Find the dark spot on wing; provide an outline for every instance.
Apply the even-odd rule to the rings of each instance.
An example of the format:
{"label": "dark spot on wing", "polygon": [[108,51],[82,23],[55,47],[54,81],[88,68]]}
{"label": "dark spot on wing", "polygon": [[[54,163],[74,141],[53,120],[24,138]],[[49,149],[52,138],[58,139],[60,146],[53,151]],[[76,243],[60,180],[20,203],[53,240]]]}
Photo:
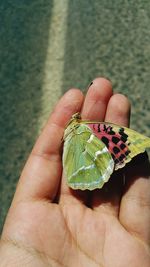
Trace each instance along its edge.
{"label": "dark spot on wing", "polygon": [[127,157],[123,154],[121,154],[119,158],[119,161],[123,161],[124,157],[125,158]]}
{"label": "dark spot on wing", "polygon": [[120,128],[119,133],[121,136],[121,140],[124,142],[126,142],[128,138],[128,135],[124,132],[124,128]]}
{"label": "dark spot on wing", "polygon": [[114,160],[116,165],[117,164],[119,163],[119,160],[117,159]]}
{"label": "dark spot on wing", "polygon": [[115,133],[112,129],[111,127],[108,133],[111,135],[115,135]]}
{"label": "dark spot on wing", "polygon": [[115,144],[116,144],[121,140],[117,137],[113,136],[112,138],[112,142]]}
{"label": "dark spot on wing", "polygon": [[120,148],[123,150],[126,146],[124,143],[121,143]]}
{"label": "dark spot on wing", "polygon": [[128,156],[131,151],[129,150],[128,149],[125,153],[126,156]]}
{"label": "dark spot on wing", "polygon": [[105,124],[103,126],[105,132],[107,132],[107,128]]}
{"label": "dark spot on wing", "polygon": [[113,148],[113,152],[116,154],[117,154],[121,151],[120,150],[118,147],[114,146]]}
{"label": "dark spot on wing", "polygon": [[108,149],[109,147],[109,139],[107,137],[103,136],[101,139],[103,143],[107,146]]}

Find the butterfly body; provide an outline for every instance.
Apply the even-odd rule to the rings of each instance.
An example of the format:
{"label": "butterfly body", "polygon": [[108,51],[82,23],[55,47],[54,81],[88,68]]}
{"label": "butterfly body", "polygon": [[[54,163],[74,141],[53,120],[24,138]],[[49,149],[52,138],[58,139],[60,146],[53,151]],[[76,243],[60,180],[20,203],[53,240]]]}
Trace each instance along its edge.
{"label": "butterfly body", "polygon": [[114,170],[124,167],[126,163],[130,161],[133,157],[142,152],[144,152],[146,147],[150,147],[150,138],[144,136],[130,129],[123,127],[110,123],[102,122],[98,122],[82,121],[79,113],[75,113],[72,117],[66,129],[65,128],[64,140],[63,165],[68,184],[71,188],[85,190],[85,189],[92,190],[97,188],[101,188],[109,179]]}

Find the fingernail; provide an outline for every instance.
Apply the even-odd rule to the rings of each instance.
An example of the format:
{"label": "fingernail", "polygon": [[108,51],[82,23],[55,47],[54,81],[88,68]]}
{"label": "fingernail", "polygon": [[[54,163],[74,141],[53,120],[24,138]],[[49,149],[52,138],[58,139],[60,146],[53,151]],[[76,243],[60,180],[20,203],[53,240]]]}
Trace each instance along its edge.
{"label": "fingernail", "polygon": [[93,80],[89,85],[88,88],[93,84]]}

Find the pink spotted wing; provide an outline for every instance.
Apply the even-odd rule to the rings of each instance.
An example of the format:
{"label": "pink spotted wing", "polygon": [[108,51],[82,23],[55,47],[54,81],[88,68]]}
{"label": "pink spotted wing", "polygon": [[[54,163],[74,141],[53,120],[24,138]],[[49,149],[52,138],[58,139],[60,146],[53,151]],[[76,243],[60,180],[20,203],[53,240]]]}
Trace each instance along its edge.
{"label": "pink spotted wing", "polygon": [[95,135],[105,144],[111,154],[115,164],[115,169],[117,169],[124,165],[125,165],[125,161],[129,154],[130,154],[130,150],[128,146],[130,145],[128,141],[128,136],[125,132],[123,127],[120,127],[118,132],[115,132],[112,126],[110,126],[104,123],[89,123],[88,125],[92,130]]}

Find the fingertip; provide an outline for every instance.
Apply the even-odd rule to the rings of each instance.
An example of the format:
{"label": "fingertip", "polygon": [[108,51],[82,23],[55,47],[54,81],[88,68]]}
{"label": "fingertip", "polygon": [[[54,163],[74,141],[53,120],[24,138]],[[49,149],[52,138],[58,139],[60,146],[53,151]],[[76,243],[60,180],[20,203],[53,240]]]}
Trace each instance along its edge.
{"label": "fingertip", "polygon": [[59,108],[63,106],[74,111],[75,107],[77,110],[80,109],[84,99],[84,96],[80,89],[74,88],[72,88],[68,90],[62,97],[58,103],[57,106]]}
{"label": "fingertip", "polygon": [[95,99],[100,98],[104,101],[107,102],[112,95],[113,94],[112,83],[107,79],[103,77],[98,77],[94,79],[89,87],[89,89],[87,93],[88,94],[92,94],[90,95],[94,98],[95,96]]}
{"label": "fingertip", "polygon": [[52,123],[56,123],[60,125],[61,127],[65,127],[68,121],[74,113],[82,111],[81,110],[84,99],[84,96],[82,92],[78,89],[74,88],[71,88],[64,94],[57,104],[53,112],[50,117],[49,122]]}
{"label": "fingertip", "polygon": [[109,100],[112,95],[113,91],[112,90],[112,86],[110,81],[104,78],[99,77],[99,78],[94,79],[89,88],[86,95],[82,111],[82,116],[87,119],[102,120],[104,119],[105,114],[107,105]]}
{"label": "fingertip", "polygon": [[118,93],[116,94],[114,94],[111,98],[110,100],[112,107],[115,107],[113,108],[117,107],[117,111],[118,115],[119,116],[121,117],[126,115],[127,117],[130,113],[131,109],[131,104],[129,100],[125,95]]}
{"label": "fingertip", "polygon": [[107,110],[105,118],[106,121],[110,121],[114,123],[120,124],[126,126],[130,125],[129,124],[130,115],[131,109],[131,104],[129,100],[125,95],[118,93],[112,96],[109,101]]}
{"label": "fingertip", "polygon": [[71,88],[64,94],[64,98],[70,98],[77,97],[81,98],[82,101],[84,97],[84,96],[81,90],[77,88]]}
{"label": "fingertip", "polygon": [[112,88],[112,84],[110,80],[108,78],[102,77],[96,77],[92,82],[92,84],[98,84],[99,86],[99,82],[100,83],[111,88]]}

